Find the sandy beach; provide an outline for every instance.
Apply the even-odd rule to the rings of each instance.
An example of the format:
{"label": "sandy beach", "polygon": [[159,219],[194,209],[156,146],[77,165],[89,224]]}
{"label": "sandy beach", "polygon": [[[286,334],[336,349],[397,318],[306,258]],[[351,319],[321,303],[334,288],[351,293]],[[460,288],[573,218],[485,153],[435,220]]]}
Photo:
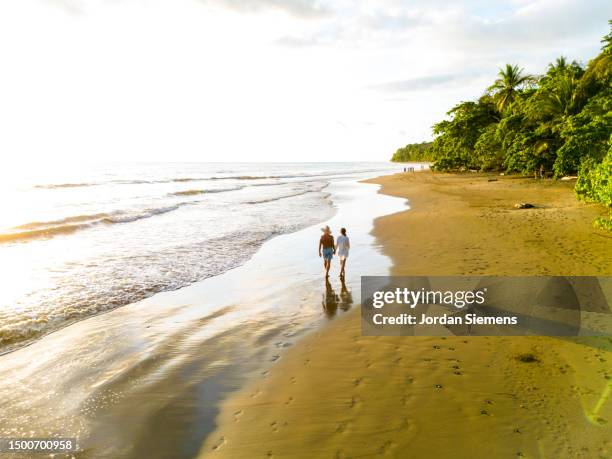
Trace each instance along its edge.
{"label": "sandy beach", "polygon": [[[509,457],[568,458],[603,458],[612,456],[612,404],[609,399],[612,388],[612,341],[608,338],[561,339],[541,337],[361,337],[359,314],[356,310],[305,337],[263,376],[257,377],[222,403],[216,429],[199,450],[201,457],[397,457],[476,458]],[[612,243],[609,235],[592,227],[593,220],[605,209],[576,201],[570,183],[476,174],[454,175],[419,173],[394,175],[373,180],[382,185],[382,193],[407,198],[411,209],[376,219],[373,234],[393,263],[393,275],[611,275]],[[516,210],[513,205],[518,202],[534,203],[535,208]]]}
{"label": "sandy beach", "polygon": [[0,459],[359,459],[612,459],[612,1],[497,1],[189,0],[185,1],[37,0],[0,2],[0,43],[4,43],[0,109]]}

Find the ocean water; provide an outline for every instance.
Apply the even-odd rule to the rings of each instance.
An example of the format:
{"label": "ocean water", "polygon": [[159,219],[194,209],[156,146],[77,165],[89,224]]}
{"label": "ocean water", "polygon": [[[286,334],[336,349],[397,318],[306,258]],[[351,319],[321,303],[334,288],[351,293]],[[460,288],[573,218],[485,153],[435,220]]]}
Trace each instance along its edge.
{"label": "ocean water", "polygon": [[276,235],[295,231],[328,219],[334,212],[334,205],[326,188],[334,181],[365,178],[401,171],[401,166],[395,163],[150,163],[112,164],[38,171],[5,171],[0,184],[0,267],[3,285],[0,295],[0,353],[10,351],[72,322],[140,300],[162,291],[177,289],[203,279],[220,274],[246,262],[265,241]]}

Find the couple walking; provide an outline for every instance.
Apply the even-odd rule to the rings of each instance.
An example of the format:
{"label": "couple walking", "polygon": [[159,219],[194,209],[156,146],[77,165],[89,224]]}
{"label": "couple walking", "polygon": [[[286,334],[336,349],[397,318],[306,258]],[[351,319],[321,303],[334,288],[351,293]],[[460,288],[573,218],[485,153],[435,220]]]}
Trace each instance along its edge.
{"label": "couple walking", "polygon": [[341,228],[340,232],[341,234],[335,242],[329,226],[325,226],[322,230],[323,234],[320,239],[318,251],[319,253],[319,257],[323,257],[325,273],[326,278],[329,277],[329,272],[333,255],[337,253],[340,258],[340,277],[344,279],[346,260],[349,254],[350,244],[349,238],[347,237],[345,228]]}

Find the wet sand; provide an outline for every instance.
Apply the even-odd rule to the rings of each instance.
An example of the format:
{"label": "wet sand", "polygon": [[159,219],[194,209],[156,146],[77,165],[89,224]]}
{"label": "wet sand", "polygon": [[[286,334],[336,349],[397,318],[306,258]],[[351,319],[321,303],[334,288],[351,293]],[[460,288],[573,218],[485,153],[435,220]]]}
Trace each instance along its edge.
{"label": "wet sand", "polygon": [[[612,456],[612,338],[481,337],[361,337],[359,314],[355,311],[304,338],[264,377],[257,377],[222,403],[216,431],[202,444],[201,457],[348,457],[475,458],[520,457],[557,458],[603,458]],[[612,241],[609,235],[592,227],[593,220],[605,210],[576,201],[571,184],[474,174],[454,175],[418,173],[379,178],[383,193],[407,198],[412,209],[377,219],[373,233],[393,262],[394,275],[539,275],[611,275]],[[516,202],[532,202],[537,208],[519,210],[512,208]]]}
{"label": "wet sand", "polygon": [[176,291],[157,294],[147,299],[76,323],[48,335],[28,346],[0,356],[0,437],[50,437],[77,438],[80,458],[191,458],[197,455],[205,438],[214,430],[220,401],[252,379],[265,376],[303,336],[340,318],[359,301],[359,272],[349,269],[344,286],[335,276],[327,286],[322,277],[322,264],[316,253],[322,225],[329,224],[335,231],[342,225],[350,226],[352,238],[360,243],[360,251],[354,254],[355,265],[366,265],[381,275],[388,274],[391,264],[370,235],[372,216],[361,209],[372,209],[378,216],[393,213],[405,208],[405,200],[379,194],[377,185],[356,183],[356,179],[336,180],[327,188],[337,213],[329,220],[293,233],[280,235],[267,241],[248,262],[239,267]]}

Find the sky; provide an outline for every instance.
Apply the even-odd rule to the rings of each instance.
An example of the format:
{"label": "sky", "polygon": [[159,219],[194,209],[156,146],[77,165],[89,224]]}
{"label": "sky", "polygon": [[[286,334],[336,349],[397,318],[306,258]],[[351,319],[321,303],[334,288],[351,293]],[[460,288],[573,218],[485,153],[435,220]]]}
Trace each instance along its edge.
{"label": "sky", "polygon": [[612,14],[610,0],[509,0],[505,1],[373,0],[1,0],[0,5],[0,156],[5,165],[109,160],[128,161],[341,161],[388,160],[395,149],[408,143],[431,140],[431,128],[457,102],[477,98],[495,78],[499,67],[506,63],[518,64],[531,74],[544,73],[547,64],[560,55],[585,63],[597,54]]}

